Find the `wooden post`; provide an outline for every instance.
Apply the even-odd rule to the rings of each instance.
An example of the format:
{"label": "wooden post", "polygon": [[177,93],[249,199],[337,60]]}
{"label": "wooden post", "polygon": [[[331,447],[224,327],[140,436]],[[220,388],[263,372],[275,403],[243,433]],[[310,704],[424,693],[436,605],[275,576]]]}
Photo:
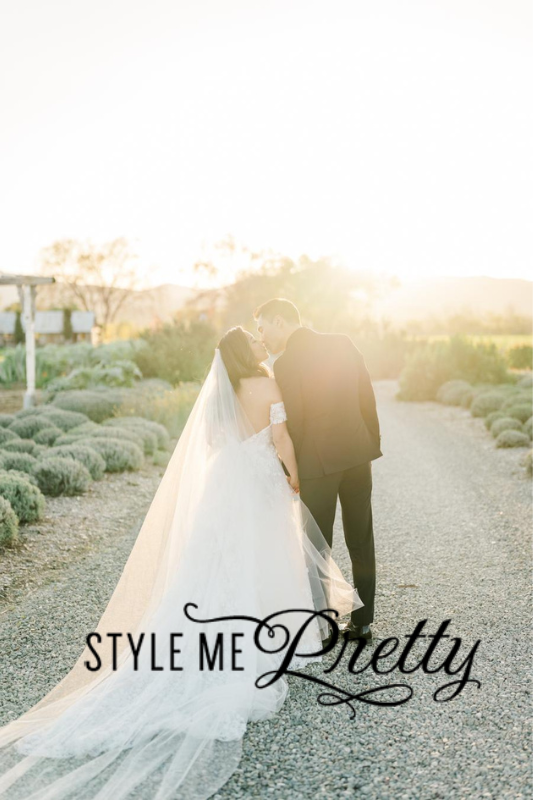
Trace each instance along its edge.
{"label": "wooden post", "polygon": [[23,406],[24,409],[30,408],[35,405],[35,336],[34,323],[35,301],[35,287],[24,283],[22,288],[23,294],[23,313],[25,325],[26,363],[27,388],[24,395]]}
{"label": "wooden post", "polygon": [[35,302],[37,286],[56,283],[53,277],[4,273],[0,271],[0,285],[13,285],[17,286],[24,322],[25,332],[26,358],[26,383],[27,387],[22,404],[24,409],[30,408],[35,405],[35,379],[36,369],[35,346]]}

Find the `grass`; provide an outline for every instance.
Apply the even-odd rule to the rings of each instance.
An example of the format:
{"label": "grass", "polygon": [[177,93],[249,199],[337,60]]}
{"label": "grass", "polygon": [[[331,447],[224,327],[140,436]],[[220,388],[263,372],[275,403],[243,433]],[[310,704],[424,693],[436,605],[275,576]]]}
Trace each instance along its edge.
{"label": "grass", "polygon": [[[503,334],[465,335],[465,338],[475,344],[481,343],[485,344],[494,343],[501,352],[505,352],[514,347],[533,344],[533,334]],[[410,340],[415,341],[419,340],[431,342],[447,340],[450,338],[450,334],[426,335],[421,334],[407,337]]]}

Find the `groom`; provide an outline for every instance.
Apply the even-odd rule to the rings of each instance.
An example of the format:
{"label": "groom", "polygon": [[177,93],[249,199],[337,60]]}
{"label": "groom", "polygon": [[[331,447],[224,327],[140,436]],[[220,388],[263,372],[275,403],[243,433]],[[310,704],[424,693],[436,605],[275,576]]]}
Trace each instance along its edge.
{"label": "groom", "polygon": [[279,355],[274,362],[274,375],[281,390],[287,415],[287,423],[297,457],[301,498],[316,520],[326,540],[331,548],[337,499],[340,501],[345,539],[352,563],[353,581],[364,606],[352,612],[350,623],[343,630],[348,639],[372,639],[370,624],[374,621],[375,561],[371,500],[372,482],[371,461],[382,456],[380,431],[373,388],[362,354],[346,335],[320,333],[301,325],[298,309],[290,300],[275,298],[259,306],[254,313],[258,331],[268,351]]}

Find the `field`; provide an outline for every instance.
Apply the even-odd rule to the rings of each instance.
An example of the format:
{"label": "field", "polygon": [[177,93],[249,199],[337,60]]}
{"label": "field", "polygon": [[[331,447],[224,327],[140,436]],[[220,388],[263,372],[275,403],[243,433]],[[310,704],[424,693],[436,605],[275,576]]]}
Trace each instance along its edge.
{"label": "field", "polygon": [[[484,335],[464,335],[468,340],[475,344],[481,343],[485,344],[494,343],[501,352],[503,353],[515,347],[522,346],[531,346],[533,342],[533,334],[527,334],[497,335],[488,334]],[[450,338],[449,334],[444,334],[440,335],[414,335],[407,338],[413,341],[426,341],[431,342],[435,341],[446,340]]]}

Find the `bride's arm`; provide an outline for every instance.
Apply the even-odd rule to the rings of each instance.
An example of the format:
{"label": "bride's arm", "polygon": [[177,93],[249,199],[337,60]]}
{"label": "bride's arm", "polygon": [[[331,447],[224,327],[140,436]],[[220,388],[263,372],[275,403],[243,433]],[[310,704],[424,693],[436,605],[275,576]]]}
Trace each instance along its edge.
{"label": "bride's arm", "polygon": [[299,492],[299,487],[298,468],[293,443],[287,428],[286,422],[278,423],[272,425],[272,434],[273,440],[277,453],[287,469],[289,473],[288,481],[294,491]]}

